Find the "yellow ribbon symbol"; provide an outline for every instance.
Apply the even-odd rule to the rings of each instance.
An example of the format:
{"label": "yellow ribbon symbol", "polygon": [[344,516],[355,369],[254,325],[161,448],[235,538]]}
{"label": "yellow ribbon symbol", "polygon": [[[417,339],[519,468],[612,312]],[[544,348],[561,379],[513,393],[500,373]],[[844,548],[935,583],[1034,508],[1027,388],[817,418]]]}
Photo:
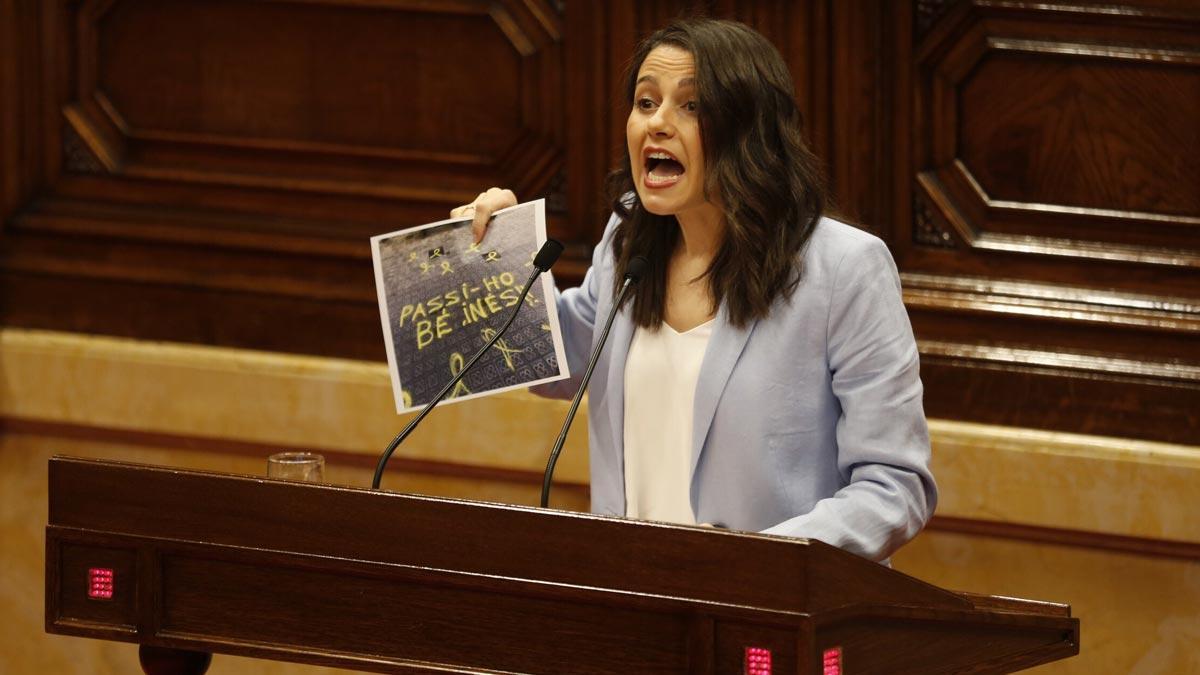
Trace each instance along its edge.
{"label": "yellow ribbon symbol", "polygon": [[494,250],[493,250],[486,253],[485,258],[485,262],[489,262],[499,260],[499,254]]}
{"label": "yellow ribbon symbol", "polygon": [[[452,377],[457,376],[463,368],[464,364],[464,360],[461,354],[456,352],[451,354],[449,361],[449,365]],[[455,386],[454,390],[449,395],[450,398],[456,398],[461,395],[471,393],[463,381],[460,380]]]}
{"label": "yellow ribbon symbol", "polygon": [[[523,353],[524,349],[515,349],[509,347],[504,339],[499,339],[493,347],[501,353],[505,363],[509,370],[515,372],[515,366],[512,357],[513,354]],[[496,335],[496,331],[489,327],[482,329],[481,333],[485,341],[489,341]]]}
{"label": "yellow ribbon symbol", "polygon": [[453,272],[449,261],[442,261],[441,263],[442,275]]}

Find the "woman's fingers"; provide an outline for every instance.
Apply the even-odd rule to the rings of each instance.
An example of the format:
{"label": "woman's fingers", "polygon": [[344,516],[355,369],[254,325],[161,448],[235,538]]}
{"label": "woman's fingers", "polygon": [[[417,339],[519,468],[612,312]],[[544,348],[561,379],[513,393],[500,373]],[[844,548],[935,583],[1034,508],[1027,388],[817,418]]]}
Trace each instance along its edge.
{"label": "woman's fingers", "polygon": [[494,187],[484,192],[480,193],[472,203],[452,209],[450,213],[452,218],[459,218],[472,217],[472,229],[476,244],[482,240],[491,217],[497,211],[517,204],[517,198],[511,190]]}
{"label": "woman's fingers", "polygon": [[486,192],[480,193],[469,208],[469,212],[463,215],[469,215],[473,216],[472,225],[473,241],[478,244],[483,238],[485,234],[487,226],[493,212],[498,209],[493,204],[494,199],[488,194],[498,188],[491,188]]}
{"label": "woman's fingers", "polygon": [[511,190],[494,187],[481,194],[476,200],[472,228],[476,244],[483,239],[490,219],[495,212],[518,204],[515,194]]}

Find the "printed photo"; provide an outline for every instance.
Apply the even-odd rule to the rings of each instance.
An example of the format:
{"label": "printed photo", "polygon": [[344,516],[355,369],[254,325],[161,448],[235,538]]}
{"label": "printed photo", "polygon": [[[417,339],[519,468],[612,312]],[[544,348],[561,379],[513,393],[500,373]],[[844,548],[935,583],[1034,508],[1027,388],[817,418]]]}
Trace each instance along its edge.
{"label": "printed photo", "polygon": [[[470,219],[451,219],[373,237],[371,243],[380,310],[397,411],[403,413],[424,407],[500,329],[515,309],[521,291],[534,269],[533,258],[546,239],[544,199],[498,211],[480,244],[473,243]],[[511,327],[444,399],[459,401],[520,387],[524,387],[569,377],[553,295],[555,284],[547,272],[535,282]]]}

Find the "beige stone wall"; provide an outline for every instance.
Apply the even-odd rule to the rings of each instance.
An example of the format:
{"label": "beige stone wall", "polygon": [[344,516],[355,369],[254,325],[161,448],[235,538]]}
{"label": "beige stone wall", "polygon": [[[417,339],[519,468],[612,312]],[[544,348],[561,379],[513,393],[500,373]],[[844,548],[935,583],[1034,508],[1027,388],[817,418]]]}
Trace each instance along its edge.
{"label": "beige stone wall", "polygon": [[1037,673],[1071,675],[1150,674],[1177,675],[1200,673],[1200,562],[1184,559],[992,537],[975,536],[935,531],[924,532],[896,557],[896,568],[947,588],[1009,596],[1068,602],[1081,622],[1082,652],[1076,657],[1030,670]]}
{"label": "beige stone wall", "polygon": [[1079,657],[1041,667],[1038,672],[1089,675],[1101,673],[1200,673],[1200,448],[940,421],[930,421],[934,448],[934,468],[942,496],[934,524],[895,557],[895,568],[950,589],[1069,603],[1081,623],[1082,643]]}
{"label": "beige stone wall", "polygon": [[[5,418],[0,440],[0,549],[5,570],[0,583],[0,674],[123,675],[139,672],[136,646],[44,634],[44,534],[47,498],[46,466],[50,456],[61,454],[248,474],[265,474],[265,456],[279,449],[309,448],[325,454],[327,482],[368,487],[378,454],[410,418],[396,416],[386,367],[380,364],[39,332],[0,330],[0,417]],[[422,494],[531,505],[539,502],[542,468],[567,408],[564,402],[546,400],[521,392],[447,406],[434,412],[395,454],[383,483],[385,488]],[[586,414],[582,413],[559,462],[551,504],[560,508],[587,510]],[[330,669],[218,655],[209,673],[257,675],[340,672]]]}
{"label": "beige stone wall", "polygon": [[[54,453],[253,474],[263,472],[265,454],[280,448],[312,448],[327,454],[329,482],[366,486],[378,451],[406,421],[394,414],[386,370],[379,364],[0,329],[0,540],[4,570],[0,587],[0,673],[138,673],[134,646],[46,635],[43,630],[44,527],[46,520],[46,461]],[[1082,624],[1082,655],[1039,670],[1048,673],[1200,673],[1200,499],[1200,448],[1175,446],[934,421],[935,471],[943,491],[938,521],[896,557],[897,568],[947,588],[1071,603]],[[521,393],[439,408],[400,451],[384,483],[389,489],[526,504],[536,504],[540,472],[566,406]],[[582,413],[559,468],[555,504],[565,508],[586,509],[586,419]],[[217,655],[211,673],[317,673],[323,669]]]}

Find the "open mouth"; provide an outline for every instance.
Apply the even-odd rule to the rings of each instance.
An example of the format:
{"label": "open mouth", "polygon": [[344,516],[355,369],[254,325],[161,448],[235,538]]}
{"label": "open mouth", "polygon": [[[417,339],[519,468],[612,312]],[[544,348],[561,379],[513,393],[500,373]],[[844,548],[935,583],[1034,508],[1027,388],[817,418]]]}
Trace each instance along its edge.
{"label": "open mouth", "polygon": [[652,151],[645,156],[645,184],[650,187],[665,187],[673,184],[679,180],[686,170],[682,163],[668,153],[661,151]]}

